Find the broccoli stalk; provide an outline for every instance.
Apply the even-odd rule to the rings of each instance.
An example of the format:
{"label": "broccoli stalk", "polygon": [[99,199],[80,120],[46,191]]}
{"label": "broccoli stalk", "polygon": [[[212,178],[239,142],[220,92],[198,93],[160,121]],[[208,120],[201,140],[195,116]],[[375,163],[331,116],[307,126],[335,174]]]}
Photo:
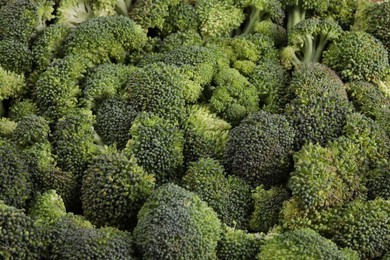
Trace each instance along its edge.
{"label": "broccoli stalk", "polygon": [[342,31],[341,27],[335,21],[328,19],[324,20],[317,18],[310,18],[298,23],[292,30],[289,35],[289,46],[282,51],[282,58],[286,63],[291,63],[295,66],[302,63],[319,62],[323,51],[328,42],[338,38]]}

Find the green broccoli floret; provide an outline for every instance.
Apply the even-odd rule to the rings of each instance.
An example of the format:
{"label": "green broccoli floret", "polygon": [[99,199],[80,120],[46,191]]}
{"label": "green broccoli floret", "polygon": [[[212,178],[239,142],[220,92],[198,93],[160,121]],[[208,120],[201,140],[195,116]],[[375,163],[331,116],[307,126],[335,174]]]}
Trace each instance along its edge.
{"label": "green broccoli floret", "polygon": [[229,176],[229,178],[225,176],[224,167],[214,160],[209,158],[202,158],[197,162],[191,163],[183,179],[183,185],[189,190],[195,193],[212,208],[218,215],[221,221],[231,227],[235,227],[245,229],[248,223],[249,215],[252,209],[251,188],[243,181],[235,177]]}
{"label": "green broccoli floret", "polygon": [[35,115],[31,115],[23,118],[19,121],[17,126],[13,133],[14,142],[23,147],[29,146],[38,143],[44,142],[48,137],[50,130],[49,123],[42,117]]}
{"label": "green broccoli floret", "polygon": [[36,103],[32,100],[27,98],[22,98],[24,99],[16,99],[11,102],[8,113],[8,117],[13,120],[18,121],[27,116],[36,115],[38,114],[38,107]]}
{"label": "green broccoli floret", "polygon": [[162,186],[151,195],[138,214],[138,222],[133,234],[136,246],[143,256],[143,259],[206,259],[214,257],[221,230],[221,225],[215,212],[195,194],[184,189],[174,184],[167,184]]}
{"label": "green broccoli floret", "polygon": [[109,145],[115,144],[118,149],[123,149],[126,145],[131,136],[129,130],[138,113],[130,104],[128,101],[121,97],[115,97],[106,99],[100,102],[95,109],[96,117],[96,123],[94,127],[97,133],[101,138],[104,144]]}
{"label": "green broccoli floret", "polygon": [[26,90],[26,86],[23,75],[19,75],[15,73],[8,71],[4,69],[0,66],[0,116],[3,116],[6,112],[3,104],[3,100],[5,100],[9,98],[16,98]]}
{"label": "green broccoli floret", "polygon": [[130,66],[126,66],[122,64],[105,63],[94,68],[87,74],[83,81],[82,88],[83,95],[80,101],[84,107],[92,108],[103,100],[109,98],[114,98],[126,85],[132,74],[136,69]]}
{"label": "green broccoli floret", "polygon": [[265,244],[261,246],[260,252],[257,256],[257,259],[261,260],[270,259],[339,259],[354,259],[356,260],[360,258],[357,253],[349,249],[338,249],[337,245],[331,241],[321,236],[311,229],[298,229],[298,230],[286,232],[282,234],[275,235],[270,239],[265,241]]}
{"label": "green broccoli floret", "polygon": [[282,9],[282,6],[279,0],[239,0],[237,2],[238,6],[244,10],[245,16],[245,21],[242,27],[238,30],[237,34],[250,34],[254,32],[254,28],[256,27],[258,23],[268,20],[272,20],[279,24],[282,23],[284,17],[284,13]]}
{"label": "green broccoli floret", "polygon": [[217,251],[217,255],[218,259],[225,260],[250,260],[255,259],[256,255],[260,252],[260,247],[263,243],[264,235],[256,233],[256,234],[247,233],[246,231],[232,228],[227,226],[223,226],[222,236],[218,243]]}
{"label": "green broccoli floret", "polygon": [[390,164],[387,162],[380,165],[376,168],[372,170],[367,173],[367,179],[368,198],[370,199],[381,198],[386,200],[390,200]]}
{"label": "green broccoli floret", "polygon": [[287,93],[287,86],[290,80],[290,76],[288,72],[282,67],[278,60],[274,59],[267,59],[260,62],[254,67],[253,71],[248,78],[250,83],[256,87],[257,91],[260,101],[263,105],[262,109],[271,112],[275,113],[279,113],[283,112],[285,107],[288,102]]}
{"label": "green broccoli floret", "polygon": [[367,0],[329,0],[329,7],[327,11],[324,15],[325,16],[331,17],[338,22],[341,27],[346,30],[348,30],[354,25],[356,16],[356,12],[360,9],[360,5],[370,2]]}
{"label": "green broccoli floret", "polygon": [[12,138],[13,131],[14,131],[17,126],[17,122],[11,120],[11,119],[4,117],[0,117],[0,138],[8,138],[8,139]]}
{"label": "green broccoli floret", "polygon": [[340,209],[336,209],[333,213],[333,219],[330,224],[332,228],[333,234],[332,240],[340,246],[352,249],[358,252],[362,260],[363,259],[368,259],[379,258],[389,251],[390,247],[390,240],[386,238],[390,237],[390,202],[382,199],[378,199],[371,201],[362,201],[358,200],[351,203]]}
{"label": "green broccoli floret", "polygon": [[128,159],[125,156],[114,150],[109,150],[94,158],[84,173],[81,192],[81,197],[84,215],[94,224],[98,226],[111,226],[121,228],[128,228],[132,227],[136,215],[144,202],[153,191],[155,181],[153,176],[149,175],[136,163],[134,158]]}
{"label": "green broccoli floret", "polygon": [[4,139],[0,139],[0,167],[1,171],[0,188],[1,191],[0,196],[0,200],[4,201],[8,205],[20,208],[24,207],[28,199],[30,199],[31,190],[32,186],[31,181],[31,177],[28,171],[27,165],[24,157],[22,153],[16,148],[15,144],[8,140]]}
{"label": "green broccoli floret", "polygon": [[261,34],[271,38],[273,41],[276,47],[279,47],[287,45],[288,40],[287,33],[286,29],[283,26],[273,22],[269,20],[265,20],[258,23],[256,23],[253,29],[255,33]]}
{"label": "green broccoli floret", "polygon": [[7,40],[0,40],[0,66],[6,70],[19,74],[23,74],[31,72],[32,60],[32,55],[27,45],[18,41],[6,39]]}
{"label": "green broccoli floret", "polygon": [[242,24],[245,19],[245,15],[242,10],[239,6],[235,5],[236,0],[197,0],[195,7],[200,23],[199,29],[201,34],[204,38],[210,38],[222,36],[228,36],[236,29]]}
{"label": "green broccoli floret", "polygon": [[295,131],[289,123],[286,117],[282,115],[275,115],[264,111],[260,111],[248,117],[242,121],[240,125],[231,130],[226,153],[226,163],[228,172],[245,180],[253,187],[263,184],[267,188],[284,182],[292,164],[291,155],[294,143]]}
{"label": "green broccoli floret", "polygon": [[159,46],[159,50],[162,52],[169,52],[177,49],[181,47],[199,46],[203,46],[203,41],[200,35],[194,30],[189,30],[183,32],[181,31],[174,33],[171,34],[164,38],[164,39]]}
{"label": "green broccoli floret", "polygon": [[181,173],[183,168],[184,158],[183,154],[184,142],[184,133],[178,128],[177,124],[165,119],[151,114],[142,113],[137,116],[130,130],[131,138],[128,142],[124,152],[129,157],[134,156],[138,165],[142,166],[146,171],[148,173],[153,175],[159,184],[174,181],[181,177]]}
{"label": "green broccoli floret", "polygon": [[[163,27],[161,31],[162,36],[169,36],[170,34],[181,33],[185,33],[189,31],[198,31],[200,24],[199,18],[194,5],[191,1],[186,0],[184,1],[180,1],[180,3],[176,5],[170,5],[168,11],[169,15],[165,19]],[[182,45],[177,45],[176,48],[181,46]]]}
{"label": "green broccoli floret", "polygon": [[8,205],[0,200],[0,228],[1,232],[0,241],[0,258],[5,259],[40,259],[40,255],[42,238],[41,234],[34,224],[31,218],[25,214],[24,210],[18,209]]}
{"label": "green broccoli floret", "polygon": [[263,186],[258,186],[254,192],[252,197],[254,201],[254,211],[252,214],[249,224],[250,230],[258,232],[267,232],[273,227],[277,225],[279,221],[279,214],[282,207],[283,202],[290,198],[290,193],[285,188],[281,187],[273,187],[267,191]]}
{"label": "green broccoli floret", "polygon": [[[334,21],[330,19],[310,18],[300,22],[294,26],[288,36],[288,42],[290,46],[286,49],[282,51],[282,59],[287,67],[292,65],[286,65],[290,62],[293,66],[303,63],[319,62],[321,58],[324,49],[330,40],[331,41],[337,40],[342,32],[341,27]],[[295,49],[295,52],[290,51]]]}
{"label": "green broccoli floret", "polygon": [[305,144],[311,142],[315,144],[317,143],[324,145],[329,141],[336,139],[340,135],[345,124],[347,115],[354,109],[349,102],[345,89],[342,82],[334,72],[324,65],[313,63],[309,64],[303,64],[294,71],[288,92],[290,103],[286,106],[285,111],[286,116],[297,131],[296,140],[296,149],[298,150]]}
{"label": "green broccoli floret", "polygon": [[184,153],[186,163],[194,162],[203,157],[210,157],[219,160],[223,159],[226,146],[229,136],[229,132],[231,128],[231,125],[225,121],[219,118],[214,114],[205,106],[198,105],[195,105],[188,107],[188,114],[184,121],[183,126],[185,138]]}
{"label": "green broccoli floret", "polygon": [[323,54],[323,63],[327,65],[339,73],[343,80],[347,81],[360,80],[364,80],[372,82],[378,81],[384,77],[386,72],[389,67],[388,54],[382,43],[370,34],[360,31],[348,31],[350,32],[345,32],[340,36],[339,40],[333,42]]}
{"label": "green broccoli floret", "polygon": [[223,68],[214,78],[215,89],[213,89],[211,97],[209,101],[211,111],[215,112],[232,125],[238,125],[243,118],[259,110],[259,101],[256,89],[256,87],[249,83],[249,82],[238,70],[231,68]]}
{"label": "green broccoli floret", "polygon": [[306,19],[306,15],[309,13],[322,14],[328,10],[329,6],[329,0],[281,0],[281,2],[286,11],[287,17],[288,18],[287,25],[287,32],[290,33],[294,26],[300,22]]}
{"label": "green broccoli floret", "polygon": [[113,61],[121,62],[123,63],[128,52],[134,50],[140,49],[146,44],[147,38],[146,34],[139,25],[127,17],[123,16],[103,16],[90,19],[83,23],[74,30],[70,34],[66,39],[63,46],[64,55],[76,54],[81,56],[97,65],[103,63]]}
{"label": "green broccoli floret", "polygon": [[135,70],[129,75],[129,79],[126,91],[126,97],[130,102],[131,106],[135,108],[139,113],[144,111],[152,113],[163,118],[178,122],[183,121],[185,101],[183,91],[185,85],[183,85],[184,78],[176,67],[160,63],[155,63]]}
{"label": "green broccoli floret", "polygon": [[390,127],[388,123],[390,119],[390,98],[385,96],[377,86],[368,82],[360,81],[355,82],[351,82],[346,85],[348,93],[356,109],[368,117],[372,118],[376,121],[390,134]]}

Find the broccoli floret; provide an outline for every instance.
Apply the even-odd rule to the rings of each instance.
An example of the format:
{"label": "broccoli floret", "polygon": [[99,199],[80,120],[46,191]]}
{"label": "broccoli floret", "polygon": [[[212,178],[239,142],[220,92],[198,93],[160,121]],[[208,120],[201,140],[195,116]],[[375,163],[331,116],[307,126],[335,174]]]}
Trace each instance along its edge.
{"label": "broccoli floret", "polygon": [[184,186],[189,190],[195,193],[212,208],[218,215],[222,222],[231,227],[235,227],[245,229],[247,225],[252,206],[251,195],[251,188],[244,182],[235,177],[229,176],[229,178],[225,176],[224,167],[214,160],[209,158],[202,158],[197,162],[191,163],[183,179]]}
{"label": "broccoli floret", "polygon": [[363,3],[367,3],[370,1],[364,0],[329,0],[329,7],[327,11],[324,15],[325,16],[331,17],[336,20],[339,24],[344,30],[348,30],[354,25],[356,16],[356,12],[359,10],[359,6]]}
{"label": "broccoli floret", "polygon": [[[300,22],[294,26],[288,36],[288,40],[290,47],[282,51],[282,59],[285,63],[289,61],[295,66],[302,63],[320,62],[321,57],[324,49],[328,42],[331,41],[337,40],[342,32],[341,27],[334,21],[330,19],[309,18]],[[295,52],[290,51],[295,49]]]}
{"label": "broccoli floret", "polygon": [[382,43],[370,34],[360,31],[350,31],[348,32],[344,32],[337,41],[335,41],[330,45],[328,50],[324,51],[323,56],[323,63],[327,65],[339,73],[342,79],[346,81],[363,80],[375,82],[383,78],[389,66],[388,54]]}
{"label": "broccoli floret", "polygon": [[273,41],[276,47],[279,47],[287,45],[288,40],[287,33],[286,29],[282,26],[269,20],[265,20],[258,23],[256,23],[253,29],[255,33],[261,34],[271,38]]}
{"label": "broccoli floret", "polygon": [[83,81],[82,87],[83,95],[80,102],[86,107],[93,107],[97,104],[108,98],[114,98],[126,85],[132,74],[136,69],[130,66],[126,66],[122,64],[105,63],[94,68],[87,74]]}
{"label": "broccoli floret", "polygon": [[245,16],[241,9],[235,4],[235,0],[197,0],[195,8],[200,22],[200,26],[199,28],[201,35],[205,38],[210,38],[222,36],[229,36],[233,30],[238,28],[242,24],[245,19]]}
{"label": "broccoli floret", "polygon": [[125,156],[114,150],[108,150],[94,159],[84,173],[81,192],[81,197],[84,214],[92,223],[98,226],[111,226],[121,228],[128,228],[132,226],[137,213],[148,196],[153,192],[155,180],[153,176],[149,175],[136,163],[134,158],[128,159]]}
{"label": "broccoli floret", "polygon": [[333,213],[333,219],[330,224],[332,228],[333,234],[332,240],[340,246],[349,248],[357,251],[362,259],[371,259],[383,256],[390,248],[390,240],[386,238],[390,237],[390,202],[382,199],[378,199],[371,201],[362,201],[358,200],[351,203],[340,209],[336,209]]}
{"label": "broccoli floret", "polygon": [[346,85],[349,96],[353,103],[356,109],[368,117],[372,118],[376,121],[390,134],[390,127],[388,123],[390,119],[390,98],[385,96],[376,85],[372,84],[368,82],[360,81],[355,82],[351,82]]}
{"label": "broccoli floret", "polygon": [[36,143],[40,143],[47,140],[48,136],[50,132],[50,128],[48,122],[42,117],[35,115],[31,115],[23,118],[19,121],[17,126],[13,133],[13,138],[15,143],[19,145],[24,147],[32,145]]}
{"label": "broccoli floret", "polygon": [[256,258],[256,256],[260,251],[260,247],[263,243],[264,235],[262,234],[255,234],[247,233],[246,231],[232,228],[227,226],[223,226],[222,236],[218,243],[217,251],[217,255],[218,259],[225,260],[251,260]]}
{"label": "broccoli floret", "polygon": [[279,214],[282,207],[283,202],[290,198],[290,194],[285,188],[281,187],[273,187],[267,191],[263,186],[258,186],[254,192],[252,196],[254,203],[254,211],[252,214],[249,224],[251,230],[258,232],[267,232],[273,227],[278,224],[279,220]]}
{"label": "broccoli floret", "polygon": [[335,243],[321,236],[311,229],[297,229],[299,230],[289,231],[282,234],[275,235],[264,243],[261,247],[260,252],[257,256],[258,260],[267,259],[333,259],[359,259],[358,254],[352,250],[346,249],[340,250]]}
{"label": "broccoli floret", "polygon": [[18,41],[12,40],[0,40],[0,66],[6,70],[19,74],[23,74],[31,72],[32,60],[32,55],[27,45]]}
{"label": "broccoli floret", "polygon": [[3,100],[10,98],[15,98],[19,96],[21,94],[25,92],[26,88],[26,86],[23,75],[19,75],[15,73],[8,71],[4,69],[0,66],[0,116],[3,116],[6,112],[3,104]]}
{"label": "broccoli floret", "polygon": [[183,91],[184,86],[183,84],[184,78],[176,67],[159,63],[155,63],[135,70],[130,74],[128,84],[126,90],[126,97],[130,102],[131,106],[135,108],[139,113],[144,111],[152,113],[163,118],[178,122],[183,121],[185,101]]}
{"label": "broccoli floret", "polygon": [[286,11],[287,17],[288,18],[287,25],[287,32],[290,33],[294,26],[300,22],[306,19],[306,15],[309,13],[322,14],[328,10],[329,6],[329,0],[281,0],[281,2]]}
{"label": "broccoli floret", "polygon": [[386,162],[376,168],[372,170],[367,173],[368,178],[367,182],[368,196],[369,199],[381,198],[386,200],[390,200],[390,163]]}
{"label": "broccoli floret", "polygon": [[154,192],[143,206],[138,214],[138,222],[133,234],[136,245],[138,249],[142,254],[144,259],[208,259],[214,256],[221,231],[221,225],[215,212],[195,194],[184,189],[174,184],[167,184],[162,186]]}
{"label": "broccoli floret", "polygon": [[188,31],[173,33],[164,38],[164,39],[159,46],[159,50],[162,52],[168,52],[172,51],[181,47],[200,46],[204,45],[203,44],[203,41],[200,35],[194,30],[188,30]]}
{"label": "broccoli floret", "polygon": [[281,66],[278,60],[272,59],[268,59],[258,63],[256,67],[254,67],[253,72],[249,76],[249,82],[253,84],[256,88],[260,100],[263,105],[262,109],[269,112],[278,113],[282,113],[285,107],[288,102],[287,93],[287,86],[290,80],[290,76],[286,70]]}
{"label": "broccoli floret", "polygon": [[238,125],[243,118],[259,110],[259,101],[256,89],[256,87],[249,83],[249,82],[238,70],[231,68],[224,68],[214,77],[215,88],[212,93],[211,99],[209,101],[211,111],[215,112],[232,125]]}
{"label": "broccoli floret", "polygon": [[265,111],[261,111],[248,117],[242,121],[240,125],[231,130],[226,153],[226,163],[228,171],[232,174],[242,178],[246,181],[253,187],[263,184],[267,188],[284,182],[292,164],[291,155],[293,148],[295,134],[295,130],[291,127],[285,116],[281,115],[275,115]]}
{"label": "broccoli floret", "polygon": [[290,103],[286,106],[285,111],[286,116],[297,131],[296,140],[296,149],[298,150],[305,144],[311,142],[315,144],[317,143],[324,145],[329,141],[336,139],[340,135],[345,124],[347,115],[354,109],[348,100],[347,94],[342,82],[333,71],[323,65],[314,63],[303,64],[297,68],[293,75],[289,90],[289,94]]}
{"label": "broccoli floret", "polygon": [[96,116],[96,123],[94,127],[97,133],[105,144],[110,145],[115,144],[118,149],[123,149],[126,145],[131,136],[129,131],[133,122],[138,114],[128,101],[121,97],[115,97],[113,98],[109,98],[102,101],[98,104],[95,110]]}
{"label": "broccoli floret", "polygon": [[36,103],[32,100],[27,98],[25,98],[21,99],[13,100],[9,108],[8,115],[9,118],[16,121],[20,121],[23,118],[27,116],[36,115],[38,114],[38,107]]}
{"label": "broccoli floret", "polygon": [[245,21],[242,27],[235,33],[242,34],[250,34],[254,32],[254,29],[258,23],[267,20],[272,20],[279,24],[282,23],[284,17],[284,13],[282,9],[282,6],[279,0],[239,0],[237,2],[238,6],[244,10],[245,16]]}
{"label": "broccoli floret", "polygon": [[128,142],[124,152],[129,157],[134,156],[137,163],[145,169],[147,173],[152,174],[156,179],[159,184],[177,180],[181,176],[184,160],[183,152],[184,144],[184,134],[175,123],[154,115],[145,113],[141,113],[136,118],[130,130],[131,138]]}
{"label": "broccoli floret", "polygon": [[6,204],[0,200],[0,227],[1,231],[0,242],[0,257],[3,259],[40,259],[41,244],[42,238],[41,234],[34,224],[31,218],[25,214],[24,210],[18,209]]}
{"label": "broccoli floret", "polygon": [[[161,31],[162,36],[169,36],[170,34],[181,33],[185,33],[189,31],[194,31],[196,32],[199,27],[200,23],[199,18],[194,5],[190,1],[184,0],[186,1],[182,1],[177,5],[173,5],[169,6],[169,11],[168,9],[169,16],[165,18],[164,26]],[[177,45],[176,48],[180,46],[182,45]]]}
{"label": "broccoli floret", "polygon": [[4,117],[0,117],[0,138],[8,138],[8,139],[12,138],[13,131],[14,131],[17,126],[17,122],[11,120],[11,119]]}
{"label": "broccoli floret", "polygon": [[147,38],[146,34],[139,25],[127,17],[123,16],[105,16],[91,19],[81,24],[66,38],[63,47],[65,55],[76,54],[81,56],[97,65],[105,62],[116,61],[123,63],[128,52],[134,50],[140,49],[146,44]]}
{"label": "broccoli floret", "polygon": [[0,200],[4,201],[8,205],[20,208],[24,207],[28,199],[30,199],[31,190],[32,186],[31,181],[31,177],[28,171],[27,165],[24,157],[22,153],[16,148],[15,144],[8,140],[4,139],[0,139],[0,167],[1,171],[0,188],[1,191],[0,196]]}
{"label": "broccoli floret", "polygon": [[183,125],[185,138],[184,154],[186,163],[197,161],[199,158],[206,157],[210,157],[215,159],[222,160],[223,158],[231,127],[231,125],[225,121],[219,118],[214,114],[205,106],[197,105],[193,105],[188,108],[188,114],[184,121]]}

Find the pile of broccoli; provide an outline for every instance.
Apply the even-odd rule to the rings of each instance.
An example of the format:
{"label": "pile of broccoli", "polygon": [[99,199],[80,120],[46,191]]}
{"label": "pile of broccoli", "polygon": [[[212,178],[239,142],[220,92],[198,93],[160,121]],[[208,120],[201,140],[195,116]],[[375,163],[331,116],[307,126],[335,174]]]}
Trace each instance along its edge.
{"label": "pile of broccoli", "polygon": [[0,0],[0,259],[188,259],[192,260],[313,259],[390,259],[390,1],[344,0]]}

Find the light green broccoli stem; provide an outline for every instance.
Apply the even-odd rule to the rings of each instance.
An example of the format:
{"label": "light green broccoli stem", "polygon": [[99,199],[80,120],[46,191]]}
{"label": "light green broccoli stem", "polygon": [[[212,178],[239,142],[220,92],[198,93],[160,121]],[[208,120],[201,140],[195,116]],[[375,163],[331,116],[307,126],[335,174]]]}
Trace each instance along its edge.
{"label": "light green broccoli stem", "polygon": [[303,62],[305,63],[309,63],[312,61],[315,51],[312,37],[309,35],[305,35],[304,39],[305,43],[303,53],[304,57],[303,58]]}
{"label": "light green broccoli stem", "polygon": [[246,21],[245,27],[241,33],[242,34],[251,34],[254,30],[254,28],[257,22],[262,21],[262,17],[264,16],[265,12],[255,7],[251,7],[250,9],[250,13],[249,20]]}
{"label": "light green broccoli stem", "polygon": [[319,62],[323,51],[328,41],[328,37],[325,35],[321,35],[320,40],[316,48],[313,58],[313,62]]}
{"label": "light green broccoli stem", "polygon": [[129,11],[131,7],[132,3],[132,0],[117,0],[116,3],[115,11],[119,14],[127,16],[129,15]]}
{"label": "light green broccoli stem", "polygon": [[293,6],[288,12],[288,13],[287,32],[290,33],[292,29],[296,24],[305,19],[306,11],[302,8],[299,6]]}

